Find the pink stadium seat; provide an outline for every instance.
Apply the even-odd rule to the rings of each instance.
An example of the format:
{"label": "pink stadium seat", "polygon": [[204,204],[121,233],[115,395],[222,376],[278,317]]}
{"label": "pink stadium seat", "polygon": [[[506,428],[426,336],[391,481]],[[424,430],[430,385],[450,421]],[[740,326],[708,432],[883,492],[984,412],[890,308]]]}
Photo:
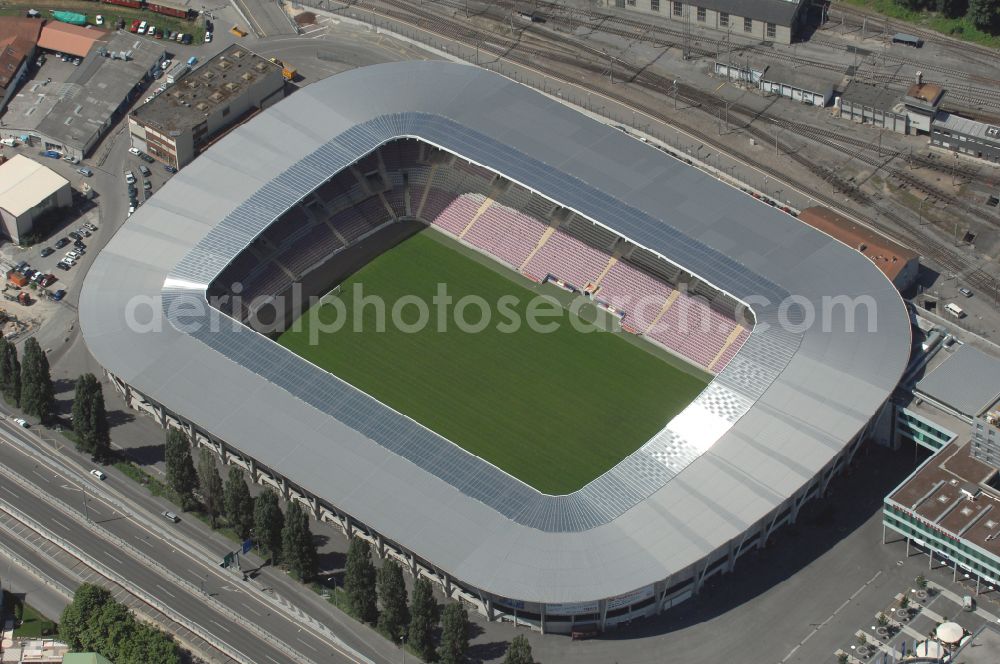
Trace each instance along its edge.
{"label": "pink stadium seat", "polygon": [[540,277],[551,274],[580,288],[584,288],[598,277],[609,261],[610,256],[562,233],[557,230],[525,266],[525,271]]}
{"label": "pink stadium seat", "polygon": [[493,203],[476,222],[464,238],[468,243],[492,255],[517,270],[537,244],[546,228],[544,224],[516,210]]}

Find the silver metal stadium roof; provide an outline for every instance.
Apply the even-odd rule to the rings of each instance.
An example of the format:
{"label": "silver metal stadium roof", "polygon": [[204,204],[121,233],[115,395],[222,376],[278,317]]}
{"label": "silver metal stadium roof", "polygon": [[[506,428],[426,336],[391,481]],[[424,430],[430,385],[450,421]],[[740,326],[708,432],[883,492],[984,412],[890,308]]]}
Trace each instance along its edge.
{"label": "silver metal stadium roof", "polygon": [[[96,359],[129,384],[472,587],[505,597],[548,603],[588,601],[629,593],[682,570],[749,528],[812,479],[857,434],[892,391],[907,362],[910,322],[898,294],[882,273],[856,251],[650,147],[514,82],[474,67],[436,62],[404,62],[355,69],[307,87],[230,134],[176,176],[124,225],[94,263],[81,293],[81,328]],[[194,301],[230,259],[286,209],[335,172],[399,135],[417,137],[487,166],[605,225],[751,305],[758,325],[742,350],[693,405],[659,435],[602,477],[569,496],[545,496],[245,328],[195,329],[207,316],[180,306]],[[872,315],[859,308],[854,332],[846,332],[846,309],[823,302],[837,296],[866,297]],[[137,328],[162,311],[166,318],[155,332]],[[803,305],[816,313],[810,325]]]}

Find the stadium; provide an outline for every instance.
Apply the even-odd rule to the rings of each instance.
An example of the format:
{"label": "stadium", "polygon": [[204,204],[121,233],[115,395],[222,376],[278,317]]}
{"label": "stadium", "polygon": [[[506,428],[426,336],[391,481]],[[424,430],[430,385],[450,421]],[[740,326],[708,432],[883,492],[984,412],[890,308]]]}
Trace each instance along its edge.
{"label": "stadium", "polygon": [[[379,555],[395,557],[487,616],[557,633],[585,624],[603,629],[662,611],[696,594],[710,575],[733,572],[741,555],[759,548],[812,497],[820,495],[866,437],[887,424],[883,410],[908,361],[909,317],[894,286],[860,253],[643,142],[517,83],[468,65],[406,61],[354,70],[308,86],[232,132],[175,177],[118,231],[87,275],[80,301],[81,328],[88,346],[128,405],[178,428],[347,533],[372,540]],[[347,291],[358,283],[389,302],[415,293],[429,296],[443,282],[459,296],[519,296],[518,314],[532,297],[557,303],[558,333],[319,332],[322,308],[352,310]]]}

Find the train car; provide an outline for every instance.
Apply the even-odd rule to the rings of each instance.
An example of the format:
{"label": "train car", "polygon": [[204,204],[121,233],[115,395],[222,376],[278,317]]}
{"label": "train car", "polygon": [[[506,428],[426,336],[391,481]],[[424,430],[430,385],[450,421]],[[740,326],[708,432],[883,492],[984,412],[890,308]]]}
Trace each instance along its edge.
{"label": "train car", "polygon": [[147,3],[146,8],[153,12],[174,17],[185,19],[191,18],[192,12],[189,10],[151,3]]}
{"label": "train car", "polygon": [[137,9],[142,8],[142,3],[137,0],[102,0],[103,3],[109,4]]}

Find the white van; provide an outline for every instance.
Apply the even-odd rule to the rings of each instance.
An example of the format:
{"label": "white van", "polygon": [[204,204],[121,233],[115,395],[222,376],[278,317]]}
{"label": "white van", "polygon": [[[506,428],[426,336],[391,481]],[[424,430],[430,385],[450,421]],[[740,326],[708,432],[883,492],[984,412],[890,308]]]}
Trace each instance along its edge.
{"label": "white van", "polygon": [[0,140],[0,144],[10,147],[16,147],[18,143],[14,138],[4,138]]}
{"label": "white van", "polygon": [[951,315],[956,318],[960,319],[965,316],[965,312],[957,305],[953,303],[949,303],[945,305],[945,310]]}

